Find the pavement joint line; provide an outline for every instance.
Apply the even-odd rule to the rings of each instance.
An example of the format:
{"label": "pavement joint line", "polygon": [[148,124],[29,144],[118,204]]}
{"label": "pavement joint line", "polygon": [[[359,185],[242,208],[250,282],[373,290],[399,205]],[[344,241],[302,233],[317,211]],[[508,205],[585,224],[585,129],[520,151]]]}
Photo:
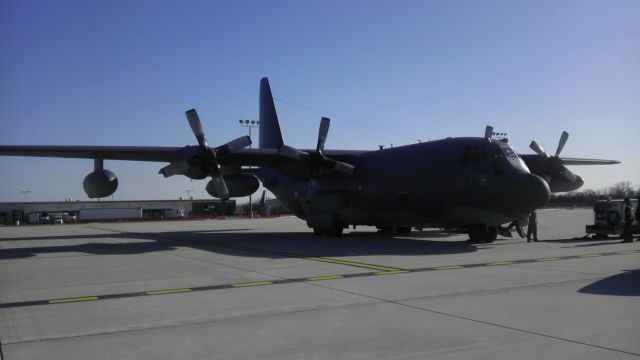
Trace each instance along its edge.
{"label": "pavement joint line", "polygon": [[453,265],[421,268],[409,269],[400,269],[390,268],[384,271],[310,277],[298,278],[282,279],[267,281],[250,282],[231,284],[207,285],[196,287],[146,291],[141,292],[121,293],[79,297],[62,298],[58,299],[22,301],[9,303],[0,303],[0,309],[9,308],[57,304],[90,301],[116,299],[171,294],[229,289],[258,286],[301,283],[313,281],[336,279],[344,279],[368,277],[382,275],[389,275],[424,272],[455,269],[465,269],[503,265],[508,265],[534,263],[541,261],[559,261],[564,260],[587,259],[596,256],[609,256],[634,253],[640,253],[640,250],[607,252],[596,254],[577,255],[561,256],[553,258],[531,259],[525,259],[510,261],[504,261],[489,263],[479,263],[463,265]]}
{"label": "pavement joint line", "polygon": [[129,234],[179,242],[186,243],[200,243],[213,246],[249,252],[266,254],[287,257],[291,257],[308,260],[335,264],[369,269],[385,271],[405,270],[398,268],[364,263],[352,261],[342,260],[309,255],[285,252],[274,250],[246,247],[241,245],[237,245],[211,241],[206,242],[194,240],[186,240],[150,233],[144,233],[129,231],[122,231],[114,229],[108,229],[95,226],[85,226],[88,228],[96,230],[113,232],[123,234]]}

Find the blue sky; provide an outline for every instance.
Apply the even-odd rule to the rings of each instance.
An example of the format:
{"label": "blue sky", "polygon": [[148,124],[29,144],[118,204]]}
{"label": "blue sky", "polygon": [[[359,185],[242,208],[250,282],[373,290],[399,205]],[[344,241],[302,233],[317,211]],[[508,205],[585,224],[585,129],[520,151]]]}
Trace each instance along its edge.
{"label": "blue sky", "polygon": [[[640,186],[640,1],[284,1],[60,1],[0,1],[0,144],[38,144],[182,146],[195,143],[183,111],[197,107],[211,144],[220,144],[246,133],[236,120],[258,118],[258,79],[269,76],[285,140],[291,146],[313,148],[321,115],[333,118],[326,148],[375,149],[378,144],[397,145],[452,136],[482,136],[486,124],[508,133],[513,148],[527,154],[532,138],[553,153],[563,129],[572,134],[562,156],[619,159],[623,164],[605,167],[571,167],[586,180],[585,188],[601,188],[626,179]],[[81,182],[93,165],[89,160],[0,157],[0,201],[22,201],[19,189],[31,189],[30,200],[86,199]],[[203,197],[206,182],[177,177],[166,179],[156,173],[164,164],[105,161],[105,167],[115,172],[121,181],[115,199],[177,198],[192,188],[196,197]]]}

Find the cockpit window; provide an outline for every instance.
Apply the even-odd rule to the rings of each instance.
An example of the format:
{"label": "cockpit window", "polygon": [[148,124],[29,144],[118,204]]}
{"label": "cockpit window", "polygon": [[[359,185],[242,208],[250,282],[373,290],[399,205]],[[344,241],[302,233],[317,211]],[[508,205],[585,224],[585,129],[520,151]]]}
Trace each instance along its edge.
{"label": "cockpit window", "polygon": [[509,147],[503,147],[502,149],[504,153],[507,158],[514,159],[519,158],[519,156]]}
{"label": "cockpit window", "polygon": [[500,144],[500,147],[505,156],[514,167],[524,170],[527,172],[529,172],[528,168],[522,159],[510,146],[505,143],[504,144]]}

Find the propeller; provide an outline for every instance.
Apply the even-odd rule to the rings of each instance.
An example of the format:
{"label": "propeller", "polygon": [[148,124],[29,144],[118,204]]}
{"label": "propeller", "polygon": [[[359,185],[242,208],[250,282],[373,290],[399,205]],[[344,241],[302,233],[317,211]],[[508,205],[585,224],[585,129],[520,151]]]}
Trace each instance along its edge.
{"label": "propeller", "polygon": [[569,137],[569,134],[565,131],[563,131],[563,132],[559,141],[559,142],[555,155],[557,157],[559,156],[567,141]]}
{"label": "propeller", "polygon": [[195,109],[191,109],[186,112],[187,120],[199,144],[200,151],[190,157],[173,162],[161,169],[160,172],[166,177],[184,173],[194,166],[199,166],[212,178],[211,182],[207,185],[207,190],[210,194],[214,194],[221,199],[225,200],[229,198],[229,192],[221,172],[218,159],[228,154],[246,147],[252,144],[249,136],[240,137],[215,148],[208,147],[207,139],[201,121]]}
{"label": "propeller", "polygon": [[564,130],[561,136],[554,156],[552,157],[539,145],[535,141],[535,140],[531,142],[530,147],[535,152],[540,155],[548,159],[547,167],[547,171],[552,175],[558,174],[564,177],[571,182],[575,182],[577,179],[576,175],[566,168],[562,160],[559,156],[568,140],[569,134]]}
{"label": "propeller", "polygon": [[549,156],[542,147],[539,146],[535,140],[533,140],[530,144],[530,148],[535,152],[540,155],[545,157],[548,158]]}
{"label": "propeller", "polygon": [[306,200],[310,202],[313,198],[318,187],[318,178],[322,171],[322,169],[327,169],[349,175],[353,174],[355,167],[350,164],[342,162],[329,158],[324,155],[324,148],[330,125],[330,118],[322,117],[319,128],[318,136],[318,140],[315,152],[308,154],[311,171],[307,187]]}

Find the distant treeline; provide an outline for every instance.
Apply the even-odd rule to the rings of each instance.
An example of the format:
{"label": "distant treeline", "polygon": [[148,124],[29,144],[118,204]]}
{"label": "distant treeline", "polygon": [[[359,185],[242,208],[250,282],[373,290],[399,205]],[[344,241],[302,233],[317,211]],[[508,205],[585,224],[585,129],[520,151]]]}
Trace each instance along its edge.
{"label": "distant treeline", "polygon": [[564,193],[552,194],[548,204],[551,207],[592,207],[597,200],[615,199],[632,198],[639,197],[638,191],[640,191],[640,187],[635,190],[630,181],[623,181],[606,188],[598,190],[586,190]]}

